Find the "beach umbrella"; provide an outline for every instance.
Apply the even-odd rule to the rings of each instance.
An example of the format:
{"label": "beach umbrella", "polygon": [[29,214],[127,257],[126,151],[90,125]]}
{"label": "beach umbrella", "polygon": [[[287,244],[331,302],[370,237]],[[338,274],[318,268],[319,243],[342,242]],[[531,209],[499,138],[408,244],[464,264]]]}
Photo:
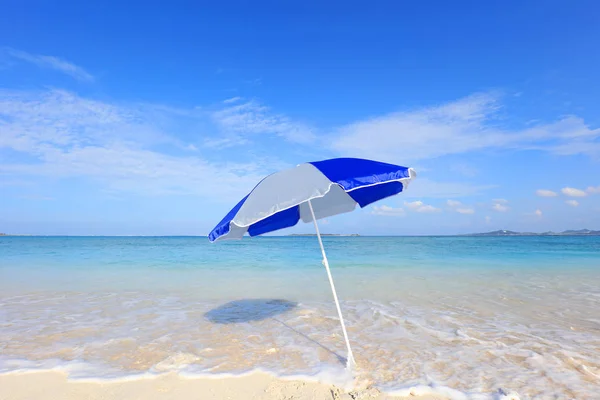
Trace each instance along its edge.
{"label": "beach umbrella", "polygon": [[241,239],[245,234],[256,236],[296,225],[301,220],[306,223],[313,222],[323,258],[322,262],[326,270],[336,306],[348,352],[347,365],[350,369],[355,363],[330,269],[318,225],[316,220],[352,211],[358,206],[364,207],[379,200],[401,193],[416,175],[413,169],[401,166],[370,160],[354,158],[336,158],[300,164],[295,167],[271,174],[258,183],[251,192],[235,205],[210,233],[208,237],[211,242],[230,239]]}

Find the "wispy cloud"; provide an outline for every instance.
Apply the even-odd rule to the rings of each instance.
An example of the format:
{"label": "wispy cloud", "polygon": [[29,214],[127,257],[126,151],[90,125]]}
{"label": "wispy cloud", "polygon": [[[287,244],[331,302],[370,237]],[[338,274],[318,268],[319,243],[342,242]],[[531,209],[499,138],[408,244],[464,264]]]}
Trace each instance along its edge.
{"label": "wispy cloud", "polygon": [[262,85],[262,78],[259,77],[260,78],[249,79],[244,82],[252,86],[258,86]]}
{"label": "wispy cloud", "polygon": [[474,214],[475,212],[476,211],[472,208],[458,208],[455,210],[457,213],[464,214]]}
{"label": "wispy cloud", "polygon": [[22,195],[24,196],[19,196],[19,198],[25,200],[44,201],[52,201],[56,199],[54,197],[39,195]]}
{"label": "wispy cloud", "polygon": [[255,101],[249,101],[244,103],[229,106],[216,111],[212,115],[213,120],[222,130],[226,135],[243,136],[260,135],[258,134],[280,136],[292,142],[305,144],[313,142],[316,137],[311,128],[304,124],[293,121],[289,118],[281,114],[273,113],[270,108]]}
{"label": "wispy cloud", "polygon": [[600,193],[600,186],[592,187],[594,186],[589,186],[586,190],[587,193],[594,194]]}
{"label": "wispy cloud", "polygon": [[579,206],[579,202],[576,200],[566,200],[565,203],[570,206],[575,207]]}
{"label": "wispy cloud", "polygon": [[65,91],[34,92],[0,91],[0,150],[7,149],[24,156],[0,163],[0,174],[12,177],[50,177],[54,178],[83,177],[97,181],[100,185],[113,191],[155,195],[174,194],[194,195],[214,199],[235,199],[244,194],[256,184],[265,173],[274,172],[258,161],[214,162],[204,158],[197,151],[190,155],[189,149],[169,134],[173,126],[165,121],[176,120],[184,115],[188,118],[206,118],[196,115],[194,110],[172,110],[168,108],[133,105],[112,104],[83,98]]}
{"label": "wispy cloud", "polygon": [[540,209],[536,209],[534,213],[534,215],[538,217],[542,217],[543,213]]}
{"label": "wispy cloud", "polygon": [[540,189],[536,191],[536,195],[542,197],[554,197],[558,196],[558,193],[555,192],[550,190],[542,189]]}
{"label": "wispy cloud", "polygon": [[230,98],[223,100],[224,105],[225,104],[229,104],[238,102],[242,100],[242,98],[238,96]]}
{"label": "wispy cloud", "polygon": [[491,222],[491,217],[489,216],[485,216],[484,220],[486,224],[490,224]]}
{"label": "wispy cloud", "polygon": [[536,125],[518,130],[502,129],[497,122],[497,110],[501,108],[500,99],[497,95],[486,93],[470,96],[453,102],[432,107],[394,113],[357,122],[341,127],[337,132],[331,145],[334,150],[342,154],[352,154],[394,162],[412,162],[416,160],[429,159],[446,155],[459,154],[490,149],[533,149],[568,155],[577,154],[586,154],[592,156],[600,156],[600,129],[593,129],[587,126],[581,118],[574,116],[567,116],[553,123]]}
{"label": "wispy cloud", "polygon": [[389,216],[405,216],[405,212],[404,209],[400,208],[396,208],[385,205],[380,205],[382,206],[374,206],[372,212],[370,213],[374,215]]}
{"label": "wispy cloud", "polygon": [[204,147],[211,149],[224,149],[242,145],[249,143],[249,140],[241,136],[237,135],[233,135],[228,137],[223,137],[209,138],[205,139],[203,143]]}
{"label": "wispy cloud", "polygon": [[458,163],[450,166],[450,171],[463,175],[467,177],[474,177],[478,175],[479,171],[475,168],[465,163]]}
{"label": "wispy cloud", "polygon": [[5,48],[4,51],[7,55],[15,59],[31,63],[41,68],[49,68],[66,74],[78,80],[91,82],[95,80],[94,76],[88,72],[83,68],[63,59],[53,56],[32,54],[22,51],[9,48]]}
{"label": "wispy cloud", "polygon": [[457,207],[462,205],[463,204],[459,201],[453,200],[447,200],[447,205],[451,207]]}
{"label": "wispy cloud", "polygon": [[405,200],[404,204],[408,209],[415,212],[424,213],[430,213],[441,212],[441,209],[430,205],[425,204],[421,201],[406,202]]}
{"label": "wispy cloud", "polygon": [[441,181],[434,181],[428,178],[422,178],[420,177],[411,183],[410,191],[408,189],[403,196],[413,198],[433,198],[464,197],[476,195],[479,195],[490,189],[497,187],[496,185],[479,185],[466,182]]}
{"label": "wispy cloud", "polygon": [[571,197],[584,197],[588,195],[585,191],[578,189],[569,187],[561,188],[561,192],[565,195]]}
{"label": "wispy cloud", "polygon": [[9,179],[3,178],[0,182],[0,187],[26,187],[35,186],[34,182],[32,182],[27,180],[19,179]]}

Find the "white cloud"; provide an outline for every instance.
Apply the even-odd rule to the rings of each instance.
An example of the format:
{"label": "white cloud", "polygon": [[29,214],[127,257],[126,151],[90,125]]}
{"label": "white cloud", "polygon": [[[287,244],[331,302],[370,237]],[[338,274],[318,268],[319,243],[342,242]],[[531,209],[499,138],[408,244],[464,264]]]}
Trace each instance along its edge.
{"label": "white cloud", "polygon": [[422,213],[430,213],[441,212],[441,209],[430,205],[424,205],[416,210],[417,212]]}
{"label": "white cloud", "polygon": [[573,207],[577,207],[579,204],[580,203],[576,200],[566,200],[565,203]]}
{"label": "white cloud", "polygon": [[491,217],[489,216],[485,216],[485,218],[484,219],[486,224],[490,224],[491,222]]}
{"label": "white cloud", "polygon": [[506,212],[510,210],[510,208],[506,205],[508,204],[508,200],[501,198],[495,198],[497,199],[492,199],[492,210],[496,211],[497,212]]}
{"label": "white cloud", "polygon": [[229,98],[223,101],[224,104],[229,104],[237,102],[241,100],[242,100],[242,98],[238,96],[234,96],[236,97]]}
{"label": "white cloud", "polygon": [[559,195],[555,192],[550,190],[542,189],[540,189],[536,191],[536,195],[542,197],[555,197]]}
{"label": "white cloud", "polygon": [[391,216],[403,216],[406,214],[405,213],[404,209],[400,208],[395,208],[385,205],[381,205],[383,206],[374,206],[372,212],[370,212],[374,215]]}
{"label": "white cloud", "polygon": [[433,206],[424,204],[422,201],[419,201],[407,202],[405,200],[404,204],[407,208],[413,211],[421,213],[430,213],[439,212],[442,210]]}
{"label": "white cloud", "polygon": [[8,48],[4,50],[10,57],[37,65],[39,67],[53,69],[66,74],[80,81],[94,81],[95,77],[81,67],[60,58],[52,56],[30,54],[26,52]]}
{"label": "white cloud", "polygon": [[541,219],[543,215],[543,213],[540,209],[536,209],[534,212],[528,213],[524,213],[524,215],[534,217],[538,219]]}
{"label": "white cloud", "polygon": [[459,174],[463,175],[467,177],[475,177],[479,172],[477,169],[471,166],[464,163],[457,163],[459,164],[454,164],[450,166],[450,170]]}
{"label": "white cloud", "polygon": [[241,136],[237,136],[233,135],[235,136],[223,137],[209,138],[205,139],[203,143],[204,147],[211,149],[224,149],[247,144],[251,141]]}
{"label": "white cloud", "polygon": [[507,212],[509,209],[509,207],[499,203],[496,203],[492,205],[492,209],[495,211],[500,212]]}
{"label": "white cloud", "polygon": [[584,197],[588,194],[584,191],[579,189],[568,187],[566,187],[560,190],[565,195],[571,197]]}
{"label": "white cloud", "polygon": [[464,197],[481,194],[487,190],[497,187],[495,185],[477,185],[461,182],[443,182],[433,181],[427,178],[418,177],[413,183],[412,181],[409,188],[403,195],[404,197],[415,198],[433,198]]}
{"label": "white cloud", "polygon": [[590,129],[581,118],[574,116],[567,116],[556,122],[515,130],[501,129],[495,121],[497,110],[501,107],[498,96],[484,93],[474,95],[452,102],[436,106],[389,114],[353,123],[340,128],[332,143],[332,149],[344,155],[354,155],[400,163],[410,162],[453,154],[459,154],[487,149],[535,149],[563,155],[584,154],[592,156],[600,155],[600,129]]}
{"label": "white cloud", "polygon": [[292,142],[305,144],[313,142],[316,138],[311,128],[301,123],[294,122],[284,115],[272,113],[269,108],[254,101],[249,101],[244,103],[234,105],[215,111],[212,115],[214,122],[227,134],[236,136],[262,134],[270,134],[282,137]]}
{"label": "white cloud", "polygon": [[409,202],[404,201],[405,206],[412,210],[416,210],[418,208],[423,206],[425,204],[421,201],[417,201]]}
{"label": "white cloud", "polygon": [[586,190],[587,192],[591,194],[600,193],[600,186],[595,187],[591,186],[589,186]]}
{"label": "white cloud", "polygon": [[492,200],[492,210],[496,211],[497,212],[506,212],[510,210],[510,208],[506,205],[508,204],[508,200],[500,198],[498,198]]}
{"label": "white cloud", "polygon": [[[205,117],[192,110],[173,110],[162,107],[112,104],[86,99],[64,91],[34,92],[0,91],[0,151],[7,148],[23,156],[0,162],[0,174],[15,178],[30,177],[61,178],[83,177],[95,180],[108,190],[149,195],[176,194],[194,195],[214,199],[234,200],[246,193],[267,173],[273,172],[274,164],[257,161],[215,162],[202,158],[199,150],[191,155],[188,147],[168,134],[172,128],[168,121],[184,116],[192,119]],[[168,151],[159,150],[166,147]]]}
{"label": "white cloud", "polygon": [[446,202],[448,206],[458,213],[463,214],[473,214],[476,212],[473,208],[465,206],[459,201],[453,200],[452,201],[451,199]]}

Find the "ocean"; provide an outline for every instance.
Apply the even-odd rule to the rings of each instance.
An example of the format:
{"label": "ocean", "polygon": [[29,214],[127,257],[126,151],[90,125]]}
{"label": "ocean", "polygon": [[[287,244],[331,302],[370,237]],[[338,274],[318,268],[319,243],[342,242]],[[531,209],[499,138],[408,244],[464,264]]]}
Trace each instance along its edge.
{"label": "ocean", "polygon": [[[335,383],[348,378],[344,367],[345,345],[316,237],[262,237],[212,244],[204,237],[0,237],[0,373],[40,369],[63,369],[74,379],[133,379],[172,371],[185,376],[240,374],[256,369],[282,376],[318,377]],[[357,364],[356,380],[393,394],[414,386],[447,393],[454,398],[492,398],[502,391],[515,391],[524,399],[598,399],[600,395],[600,237],[562,237],[324,237],[325,245]]]}

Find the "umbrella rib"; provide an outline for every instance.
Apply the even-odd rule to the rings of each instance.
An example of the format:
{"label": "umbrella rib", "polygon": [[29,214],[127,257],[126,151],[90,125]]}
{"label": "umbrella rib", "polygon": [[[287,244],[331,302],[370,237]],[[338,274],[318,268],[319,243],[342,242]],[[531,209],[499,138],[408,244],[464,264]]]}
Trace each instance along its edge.
{"label": "umbrella rib", "polygon": [[347,362],[347,366],[350,370],[354,365],[355,367],[355,362],[348,337],[344,321],[338,299],[332,276],[327,258],[324,247],[322,241],[319,229],[312,205],[311,200],[308,200],[308,204],[311,214],[317,235],[323,258],[323,265],[325,266],[331,287],[342,329],[348,353]]}

